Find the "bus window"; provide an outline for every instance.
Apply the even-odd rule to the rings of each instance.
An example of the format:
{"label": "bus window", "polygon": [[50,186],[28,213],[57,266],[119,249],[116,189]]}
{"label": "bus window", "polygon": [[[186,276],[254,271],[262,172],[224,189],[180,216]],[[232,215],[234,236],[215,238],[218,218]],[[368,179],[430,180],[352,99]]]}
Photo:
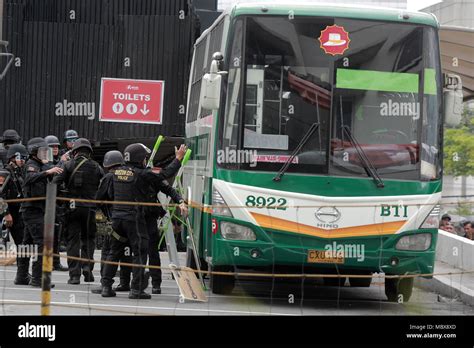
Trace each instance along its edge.
{"label": "bus window", "polygon": [[[327,159],[327,140],[330,110],[330,88],[329,77],[330,65],[314,40],[331,21],[326,19],[307,19],[295,26],[284,18],[275,17],[269,18],[247,18],[245,57],[245,74],[246,80],[244,117],[242,137],[243,149],[257,153],[257,165],[255,169],[273,171],[278,170],[289,157],[302,140],[306,132],[313,123],[319,123],[320,127],[302,148],[289,171],[312,173],[325,173]],[[241,167],[246,167],[245,162]]]}
{"label": "bus window", "polygon": [[[237,20],[234,25],[234,31],[232,44],[227,61],[228,61],[228,70],[226,94],[225,115],[223,126],[223,132],[221,148],[226,149],[236,149],[238,145],[238,128],[240,121],[240,116],[239,109],[241,72],[242,50],[243,20]],[[227,165],[226,163],[222,163],[222,165]]]}
{"label": "bus window", "polygon": [[424,79],[424,95],[422,115],[423,119],[423,126],[421,156],[421,180],[431,180],[440,178],[442,173],[441,142],[441,137],[443,124],[441,108],[441,68],[438,60],[439,54],[436,43],[438,39],[434,30],[425,30],[423,48],[425,62]]}
{"label": "bus window", "polygon": [[[366,24],[359,23],[357,32],[352,35],[353,46],[347,57],[353,63],[347,68],[340,59],[335,65],[335,86],[333,98],[333,135],[331,141],[331,174],[346,176],[367,176],[366,171],[355,146],[345,136],[342,130],[346,126],[381,176],[387,178],[411,180],[418,180],[424,176],[435,179],[437,169],[432,157],[437,157],[437,150],[423,140],[420,147],[420,140],[425,139],[428,134],[434,134],[427,125],[436,125],[439,117],[436,100],[439,96],[432,70],[425,68],[432,63],[424,57],[423,49],[424,33],[433,29],[412,25],[384,24],[384,30],[376,30],[377,23],[366,22]],[[337,24],[350,29],[352,20],[337,20]],[[419,120],[422,115],[425,121]]]}

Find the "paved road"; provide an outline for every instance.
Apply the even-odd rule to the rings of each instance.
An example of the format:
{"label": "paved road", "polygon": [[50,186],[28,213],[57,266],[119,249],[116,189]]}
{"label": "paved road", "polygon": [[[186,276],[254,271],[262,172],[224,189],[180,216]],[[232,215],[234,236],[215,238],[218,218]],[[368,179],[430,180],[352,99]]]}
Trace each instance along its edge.
{"label": "paved road", "polygon": [[[261,281],[251,279],[237,281],[236,288],[231,296],[214,295],[208,291],[208,303],[179,303],[179,291],[169,272],[163,274],[162,295],[153,295],[152,300],[128,300],[128,293],[118,293],[117,298],[105,298],[90,293],[89,288],[98,285],[99,277],[98,271],[94,271],[96,282],[92,284],[67,285],[68,272],[53,272],[53,282],[57,285],[52,291],[52,315],[467,315],[474,315],[474,308],[456,300],[440,297],[436,294],[415,288],[412,298],[407,304],[396,304],[387,302],[384,293],[383,283],[378,280],[369,288],[340,288],[311,285],[302,286],[301,282],[285,283],[273,283],[269,280]],[[28,286],[17,286],[13,284],[16,266],[0,266],[0,315],[39,315],[40,289],[32,288]],[[161,253],[165,265],[168,254]]]}

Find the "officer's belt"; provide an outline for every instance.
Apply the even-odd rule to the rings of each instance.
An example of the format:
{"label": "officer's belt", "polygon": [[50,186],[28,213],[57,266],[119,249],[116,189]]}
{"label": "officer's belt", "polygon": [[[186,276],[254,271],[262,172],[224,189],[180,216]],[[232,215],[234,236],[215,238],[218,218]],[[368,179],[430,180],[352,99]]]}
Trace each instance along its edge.
{"label": "officer's belt", "polygon": [[129,240],[126,238],[121,236],[116,232],[114,231],[110,234],[119,241],[123,243],[125,243]]}

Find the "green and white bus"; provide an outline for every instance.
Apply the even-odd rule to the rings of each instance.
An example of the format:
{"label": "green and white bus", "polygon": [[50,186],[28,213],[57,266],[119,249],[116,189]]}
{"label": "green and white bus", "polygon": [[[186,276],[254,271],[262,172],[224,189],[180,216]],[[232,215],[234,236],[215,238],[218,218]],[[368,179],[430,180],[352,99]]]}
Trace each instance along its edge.
{"label": "green and white bus", "polygon": [[[191,206],[190,217],[197,243],[196,252],[203,264],[213,271],[257,270],[273,273],[367,275],[348,279],[351,286],[369,286],[372,273],[381,272],[390,275],[433,273],[438,223],[435,207],[441,196],[443,114],[447,108],[451,124],[459,115],[460,94],[454,82],[447,86],[441,71],[437,20],[430,14],[368,7],[360,8],[290,2],[286,4],[238,4],[222,14],[196,41],[190,77],[186,123],[186,141],[194,153],[182,176]],[[414,278],[386,278],[385,287],[388,300],[410,299]],[[234,276],[211,275],[210,283],[213,293],[231,293],[235,282]],[[327,285],[342,285],[333,275],[324,279]],[[191,249],[187,258],[192,265]]]}

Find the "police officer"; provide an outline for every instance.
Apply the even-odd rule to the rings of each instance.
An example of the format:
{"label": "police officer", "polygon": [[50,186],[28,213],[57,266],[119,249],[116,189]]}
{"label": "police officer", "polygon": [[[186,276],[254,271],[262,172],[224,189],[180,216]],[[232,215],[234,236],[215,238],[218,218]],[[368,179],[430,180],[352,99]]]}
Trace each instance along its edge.
{"label": "police officer", "polygon": [[2,136],[1,143],[2,143],[4,148],[0,149],[0,166],[3,167],[7,165],[8,164],[7,153],[9,146],[11,145],[20,143],[21,139],[21,138],[16,130],[12,129],[9,129],[4,131]]}
{"label": "police officer", "polygon": [[[23,169],[25,162],[28,158],[28,153],[24,145],[18,144],[13,144],[8,148],[7,157],[8,163],[4,169],[7,175],[4,185],[1,189],[1,197],[6,200],[19,199],[23,198],[22,186],[24,182],[23,173]],[[24,225],[21,217],[20,210],[21,203],[8,203],[8,209],[4,217],[5,225],[9,229],[14,242],[17,248],[17,273],[13,284],[20,285],[28,285],[32,277],[28,273],[30,258],[23,255],[19,256],[24,237]]]}
{"label": "police officer", "polygon": [[[148,251],[149,261],[149,265],[154,266],[161,266],[161,263],[159,251],[159,242],[158,219],[161,219],[166,213],[164,209],[161,206],[151,207],[146,206],[145,209],[145,218],[149,240]],[[164,180],[160,182],[155,181],[150,188],[147,201],[152,202],[156,202],[158,193],[161,192],[170,197],[174,203],[182,205],[181,210],[183,214],[187,214],[187,209],[184,204],[184,200],[180,195],[173,187],[169,185],[168,181]],[[175,175],[180,166],[180,161],[186,152],[186,148],[183,144],[177,152],[176,150],[176,158],[164,169],[163,174],[167,179]],[[162,274],[161,269],[151,268],[149,272],[152,280],[152,294],[161,294],[161,290]],[[167,169],[171,167],[171,171]],[[173,173],[174,167],[176,171]]]}
{"label": "police officer", "polygon": [[[60,248],[60,240],[64,238],[63,236],[65,231],[65,203],[61,201],[57,202],[55,232],[54,236],[53,251],[54,254],[59,254]],[[44,138],[48,145],[52,150],[52,160],[51,165],[60,167],[62,164],[61,158],[59,154],[59,150],[60,144],[59,139],[53,135],[49,135]],[[54,256],[53,261],[53,270],[67,272],[68,268],[62,265],[58,256]]]}
{"label": "police officer", "polygon": [[[24,198],[46,197],[46,189],[47,183],[55,174],[59,174],[63,172],[62,168],[52,167],[48,164],[49,160],[50,149],[43,138],[37,137],[29,140],[27,147],[30,156],[25,166],[26,167],[25,178],[23,186]],[[25,226],[24,233],[24,244],[28,246],[32,246],[36,248],[39,255],[34,255],[38,258],[33,263],[31,285],[35,287],[41,287],[42,263],[43,239],[45,204],[44,200],[26,201],[22,203],[20,208]]]}
{"label": "police officer", "polygon": [[[73,158],[64,164],[64,172],[55,178],[54,182],[64,187],[70,198],[77,198],[94,200],[100,181],[104,174],[102,169],[98,163],[91,159],[92,149],[90,142],[84,138],[79,138],[74,144],[72,151]],[[95,246],[96,228],[96,207],[95,203],[84,203],[71,201],[70,210],[66,216],[67,222],[67,256],[80,257],[93,260]],[[70,279],[68,281],[69,284],[80,284],[81,268],[85,282],[94,282],[93,272],[94,262],[82,262],[72,259],[68,259],[68,263]]]}
{"label": "police officer", "polygon": [[[100,182],[96,198],[98,200],[111,200],[108,194],[112,180],[114,170],[123,165],[124,163],[123,155],[117,149],[106,153],[104,157],[103,166],[107,172]],[[128,266],[120,266],[120,283],[119,288],[115,291],[130,291],[130,278],[131,268]],[[112,229],[111,233],[105,236],[101,252],[101,262],[106,260],[111,248],[111,238],[120,238]],[[112,215],[110,204],[103,204],[98,206],[107,218],[107,220],[111,221]],[[124,251],[120,258],[120,262],[131,263],[132,261],[131,255],[127,256]],[[102,286],[92,289],[91,292],[97,294],[101,294],[102,290]],[[105,263],[101,263],[101,277],[104,276]]]}
{"label": "police officer", "polygon": [[71,155],[74,143],[79,137],[77,131],[73,130],[68,130],[64,133],[63,142],[64,147],[60,152],[61,160],[64,162],[68,161],[72,157]]}
{"label": "police officer", "polygon": [[[177,171],[181,165],[178,160],[159,173],[154,170],[146,168],[146,160],[151,152],[145,145],[136,143],[126,147],[124,153],[125,164],[114,171],[112,182],[109,192],[110,197],[117,201],[142,202],[149,200],[149,188],[160,184],[164,179]],[[149,245],[149,237],[145,220],[146,216],[143,206],[135,205],[115,204],[112,209],[112,226],[115,232],[122,238],[128,241],[131,245],[134,264],[146,265]],[[150,299],[151,295],[144,291],[144,267],[134,267],[130,294],[129,299]],[[112,297],[116,295],[112,289],[113,279],[117,269],[117,265],[106,264],[104,270],[104,276],[102,280],[102,297]],[[111,242],[111,250],[106,261],[118,262],[126,242],[115,237]],[[184,202],[180,204],[180,209],[186,210]]]}
{"label": "police officer", "polygon": [[52,148],[53,158],[52,164],[56,166],[61,164],[60,147],[61,143],[60,145],[59,139],[55,136],[53,135],[49,135],[45,137],[45,140],[50,148]]}
{"label": "police officer", "polygon": [[[159,241],[160,237],[158,229],[158,220],[165,216],[166,212],[161,206],[146,206],[144,209],[146,226],[149,239],[148,248],[148,264],[152,266],[161,266],[159,250]],[[158,193],[161,192],[171,197],[172,201],[178,204],[184,203],[183,199],[175,189],[169,185],[168,181],[164,180],[160,182],[155,182],[149,187],[146,202],[156,203]],[[168,165],[163,172],[166,179],[175,175],[180,167],[180,161],[184,156],[187,149],[183,144],[175,153],[175,158]],[[161,269],[157,268],[150,268],[149,274],[152,280],[152,294],[161,294],[161,288],[162,276]],[[120,284],[113,290],[120,291],[129,290],[130,278],[130,273],[126,274],[129,268],[121,268],[120,275]],[[187,208],[183,204],[183,212],[187,212]],[[145,282],[148,286],[148,280],[146,276]]]}

